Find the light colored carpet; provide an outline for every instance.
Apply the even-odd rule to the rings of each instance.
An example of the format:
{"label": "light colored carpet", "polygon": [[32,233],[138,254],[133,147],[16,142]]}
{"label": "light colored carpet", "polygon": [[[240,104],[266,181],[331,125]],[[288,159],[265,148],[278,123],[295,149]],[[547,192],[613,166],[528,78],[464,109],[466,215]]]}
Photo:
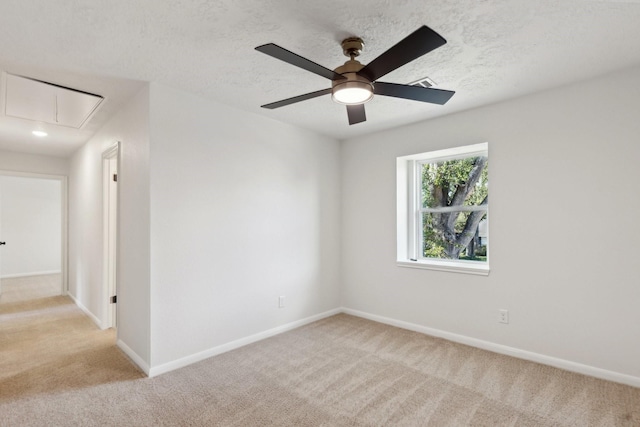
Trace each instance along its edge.
{"label": "light colored carpet", "polygon": [[1,286],[0,303],[31,300],[53,296],[61,295],[62,291],[62,274],[46,274],[48,275],[29,276],[10,278],[5,278],[1,279]]}
{"label": "light colored carpet", "polygon": [[115,346],[113,331],[99,331],[67,297],[49,297],[28,302],[0,303],[0,425],[7,426],[362,426],[640,426],[640,389],[608,382],[480,350],[342,314],[151,379],[143,377]]}

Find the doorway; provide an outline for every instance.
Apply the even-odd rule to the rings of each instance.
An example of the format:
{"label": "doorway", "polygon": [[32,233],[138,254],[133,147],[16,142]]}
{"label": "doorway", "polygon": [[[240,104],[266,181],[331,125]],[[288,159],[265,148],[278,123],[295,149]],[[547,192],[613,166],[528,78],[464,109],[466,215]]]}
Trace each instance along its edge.
{"label": "doorway", "polygon": [[117,328],[117,262],[118,208],[118,171],[119,143],[117,143],[103,152],[102,158],[103,164],[103,276],[104,301],[106,305],[107,321],[107,328]]}
{"label": "doorway", "polygon": [[0,247],[0,297],[4,301],[15,299],[29,299],[66,294],[67,286],[67,252],[66,229],[67,217],[66,204],[67,178],[63,176],[7,171],[0,171],[0,242],[4,243]]}

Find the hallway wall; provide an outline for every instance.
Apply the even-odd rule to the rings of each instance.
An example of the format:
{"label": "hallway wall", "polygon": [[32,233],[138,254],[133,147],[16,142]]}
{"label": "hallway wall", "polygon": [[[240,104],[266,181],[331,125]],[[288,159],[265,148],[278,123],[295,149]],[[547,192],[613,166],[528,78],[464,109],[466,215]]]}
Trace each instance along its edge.
{"label": "hallway wall", "polygon": [[149,151],[149,88],[145,86],[81,148],[71,157],[69,187],[69,292],[101,328],[107,326],[106,303],[108,298],[103,285],[103,268],[102,153],[117,142],[121,143],[119,173],[119,210],[118,303],[118,340],[138,358],[136,362],[144,368],[149,362],[149,175],[148,171]]}
{"label": "hallway wall", "polygon": [[12,152],[0,150],[0,170],[7,171],[35,173],[57,175],[67,176],[69,173],[69,159],[49,156],[45,156],[22,153]]}

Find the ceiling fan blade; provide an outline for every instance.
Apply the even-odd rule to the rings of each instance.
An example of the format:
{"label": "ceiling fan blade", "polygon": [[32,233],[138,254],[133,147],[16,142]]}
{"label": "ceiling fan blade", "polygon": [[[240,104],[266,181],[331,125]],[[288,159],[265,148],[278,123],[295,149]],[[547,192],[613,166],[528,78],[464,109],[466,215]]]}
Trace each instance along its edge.
{"label": "ceiling fan blade", "polygon": [[427,88],[419,86],[414,86],[381,82],[376,82],[374,85],[374,93],[377,95],[381,95],[407,99],[431,103],[436,104],[443,105],[456,93],[453,91],[432,88]]}
{"label": "ceiling fan blade", "polygon": [[345,77],[335,72],[309,60],[270,42],[269,43],[255,48],[256,50],[288,63],[326,78],[332,80],[338,80],[345,79]]}
{"label": "ceiling fan blade", "polygon": [[364,104],[359,104],[357,105],[347,105],[347,109],[349,124],[351,125],[359,123],[366,121],[366,117]]}
{"label": "ceiling fan blade", "polygon": [[296,103],[302,101],[310,99],[331,93],[331,88],[321,90],[305,94],[272,103],[263,105],[261,106],[262,108],[273,109]]}
{"label": "ceiling fan blade", "polygon": [[426,26],[422,26],[417,30],[379,56],[357,73],[373,82],[390,72],[445,44],[446,40],[433,30]]}

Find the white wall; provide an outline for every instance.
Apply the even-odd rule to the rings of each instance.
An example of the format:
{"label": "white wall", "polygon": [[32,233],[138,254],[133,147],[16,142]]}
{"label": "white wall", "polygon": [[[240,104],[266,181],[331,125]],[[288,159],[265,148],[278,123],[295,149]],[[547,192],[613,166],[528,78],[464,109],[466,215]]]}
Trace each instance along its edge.
{"label": "white wall", "polygon": [[121,142],[119,178],[119,212],[118,303],[118,341],[124,343],[142,365],[149,363],[149,130],[149,90],[148,85],[131,100],[81,148],[72,156],[70,164],[69,195],[69,292],[81,306],[91,313],[99,324],[103,324],[107,318],[104,301],[105,297],[102,282],[103,247],[102,174],[102,153],[117,141]]}
{"label": "white wall", "polygon": [[[153,83],[151,89],[151,345],[152,370],[227,343],[339,307],[340,167],[338,142],[263,117],[240,111]],[[279,295],[286,295],[286,308],[278,309]]]}
{"label": "white wall", "polygon": [[43,156],[5,151],[0,150],[0,170],[4,171],[23,172],[68,176],[69,166],[69,160],[65,158],[61,158],[48,156]]}
{"label": "white wall", "polygon": [[61,272],[61,236],[62,224],[61,181],[35,178],[6,176],[0,176],[0,220],[1,238],[8,243],[2,249],[2,263],[0,267],[1,277],[12,277],[48,273]]}
{"label": "white wall", "polygon": [[[640,377],[640,321],[637,253],[640,231],[637,224],[640,207],[637,184],[640,180],[640,69],[634,68],[587,82],[348,141],[342,145],[343,305],[357,310],[636,377]],[[395,160],[397,156],[475,143],[489,141],[491,273],[488,277],[396,267]],[[509,309],[511,322],[507,325],[497,323],[497,309]]]}

